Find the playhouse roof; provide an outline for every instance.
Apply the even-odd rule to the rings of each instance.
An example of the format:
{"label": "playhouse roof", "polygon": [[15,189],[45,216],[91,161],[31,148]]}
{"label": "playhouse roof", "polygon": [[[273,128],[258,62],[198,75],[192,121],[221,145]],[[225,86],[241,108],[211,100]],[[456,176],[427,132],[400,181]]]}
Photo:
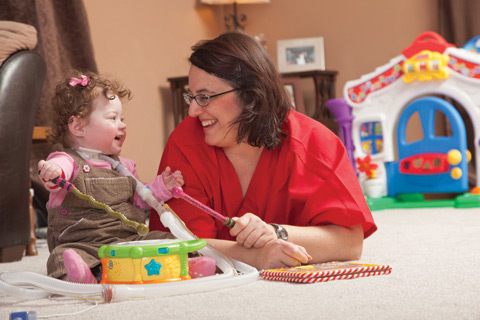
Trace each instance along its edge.
{"label": "playhouse roof", "polygon": [[376,71],[363,75],[360,79],[346,82],[344,89],[344,96],[350,106],[358,106],[369,100],[378,92],[388,90],[388,87],[402,80],[406,83],[417,81],[445,80],[449,77],[450,71],[454,71],[458,76],[471,80],[476,81],[480,84],[480,54],[471,52],[462,48],[457,48],[452,44],[449,43],[438,34],[429,30],[419,35],[412,43],[412,44],[403,50],[401,55],[393,58],[386,64],[375,69]]}
{"label": "playhouse roof", "polygon": [[419,35],[412,43],[409,47],[405,48],[402,52],[407,59],[422,51],[427,50],[434,52],[444,53],[445,50],[449,47],[456,47],[452,44],[449,44],[446,40],[436,33],[431,31],[427,31]]}

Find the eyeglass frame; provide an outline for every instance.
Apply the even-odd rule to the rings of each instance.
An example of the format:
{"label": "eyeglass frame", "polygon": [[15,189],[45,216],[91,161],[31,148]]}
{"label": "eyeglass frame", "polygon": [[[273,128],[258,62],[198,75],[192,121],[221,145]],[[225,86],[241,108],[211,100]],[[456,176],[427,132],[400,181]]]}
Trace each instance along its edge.
{"label": "eyeglass frame", "polygon": [[[212,95],[202,94],[198,94],[194,96],[188,93],[183,93],[183,97],[185,102],[190,106],[191,103],[194,99],[199,107],[206,107],[209,105],[211,97],[212,98],[214,98],[234,91],[238,91],[238,89],[232,89],[227,91]],[[201,105],[196,98],[200,96],[205,97],[207,101],[208,102],[204,105]]]}

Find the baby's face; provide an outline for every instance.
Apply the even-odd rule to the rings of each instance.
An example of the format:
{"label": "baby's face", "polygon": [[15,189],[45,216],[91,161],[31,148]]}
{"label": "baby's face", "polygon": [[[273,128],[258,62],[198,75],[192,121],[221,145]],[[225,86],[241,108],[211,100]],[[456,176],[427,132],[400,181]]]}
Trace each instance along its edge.
{"label": "baby's face", "polygon": [[121,149],[126,137],[126,125],[123,121],[123,110],[122,103],[117,96],[112,100],[107,99],[104,95],[100,95],[93,101],[92,106],[93,110],[89,117],[86,119],[84,126],[84,135],[80,146],[83,147],[98,150],[105,154],[111,155],[112,154],[118,155],[121,151]]}

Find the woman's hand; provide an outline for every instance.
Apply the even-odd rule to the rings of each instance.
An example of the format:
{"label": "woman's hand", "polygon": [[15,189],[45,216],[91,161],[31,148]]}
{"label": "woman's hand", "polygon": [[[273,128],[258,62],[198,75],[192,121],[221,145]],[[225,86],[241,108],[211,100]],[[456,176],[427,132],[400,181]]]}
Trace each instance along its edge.
{"label": "woman's hand", "polygon": [[278,239],[269,242],[262,248],[257,253],[256,265],[257,269],[269,269],[276,268],[293,267],[308,263],[312,258],[307,252],[305,248],[290,242]]}
{"label": "woman's hand", "polygon": [[277,239],[277,235],[272,226],[266,223],[257,216],[252,213],[245,213],[242,217],[238,218],[233,218],[235,221],[235,225],[230,231],[230,235],[236,238],[236,242],[242,245],[247,248],[261,248],[271,241]]}

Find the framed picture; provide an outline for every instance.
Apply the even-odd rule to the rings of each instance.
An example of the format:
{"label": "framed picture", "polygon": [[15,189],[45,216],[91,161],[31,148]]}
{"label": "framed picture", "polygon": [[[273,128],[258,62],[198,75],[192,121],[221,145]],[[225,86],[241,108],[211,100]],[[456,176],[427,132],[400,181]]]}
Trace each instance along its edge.
{"label": "framed picture", "polygon": [[277,48],[278,68],[280,73],[316,70],[325,70],[324,45],[323,37],[315,37],[313,38],[305,38],[282,40],[277,41]]}
{"label": "framed picture", "polygon": [[306,114],[304,103],[300,77],[282,77],[282,81],[284,84],[285,88],[289,94],[291,98],[292,102],[292,104],[296,110],[304,114]]}

